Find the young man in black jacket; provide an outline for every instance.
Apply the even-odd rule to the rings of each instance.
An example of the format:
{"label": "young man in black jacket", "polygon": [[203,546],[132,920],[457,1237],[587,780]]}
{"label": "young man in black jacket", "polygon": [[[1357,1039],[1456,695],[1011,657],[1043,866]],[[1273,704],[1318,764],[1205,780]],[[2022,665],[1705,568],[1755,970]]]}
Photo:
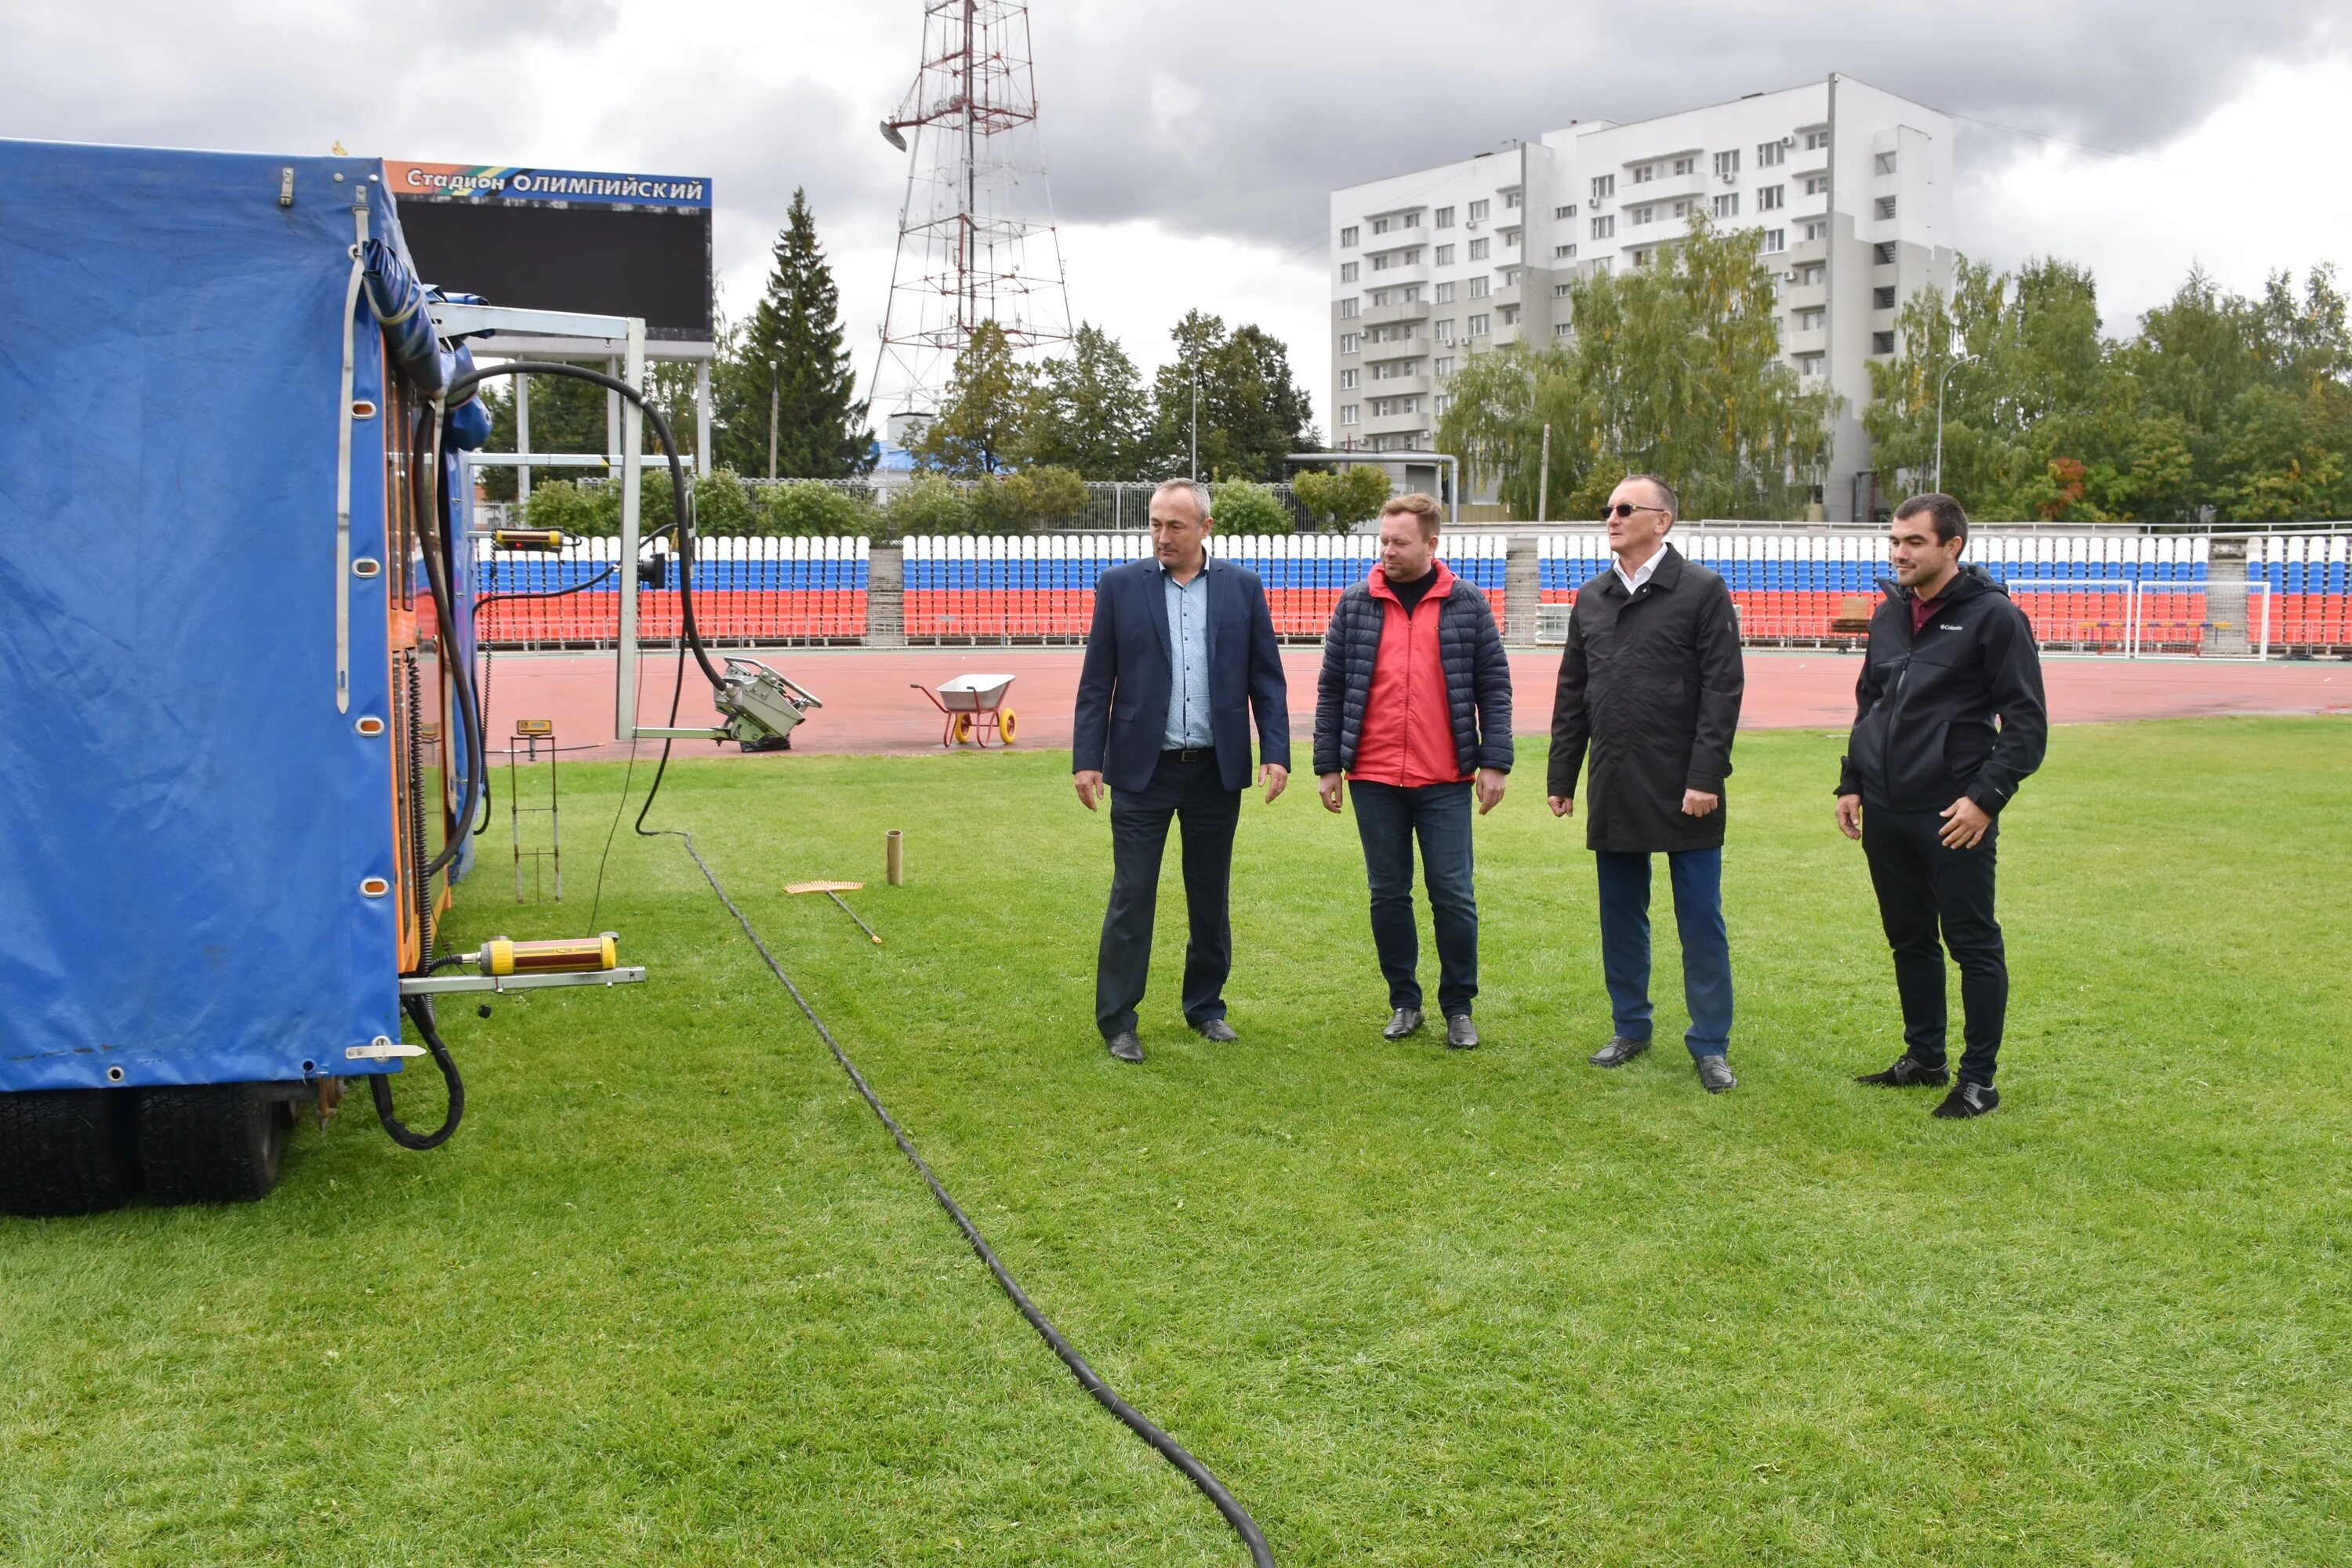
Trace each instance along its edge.
{"label": "young man in black jacket", "polygon": [[2009,993],[2004,947],[1994,912],[1998,816],[2045,755],[2047,720],[2039,658],[2031,626],[2002,586],[1980,568],[1961,566],[1969,520],[1954,498],[1932,492],[1911,498],[1897,510],[1889,535],[1896,581],[1871,619],[1854,725],[1837,788],[1838,826],[1864,846],[1894,963],[1905,1025],[1906,1052],[1891,1067],[1858,1081],[1888,1087],[1942,1086],[1948,1082],[1945,945],[1960,969],[1965,1044],[1957,1083],[1933,1114],[1942,1118],[1973,1118],[1999,1105],[1993,1080]]}

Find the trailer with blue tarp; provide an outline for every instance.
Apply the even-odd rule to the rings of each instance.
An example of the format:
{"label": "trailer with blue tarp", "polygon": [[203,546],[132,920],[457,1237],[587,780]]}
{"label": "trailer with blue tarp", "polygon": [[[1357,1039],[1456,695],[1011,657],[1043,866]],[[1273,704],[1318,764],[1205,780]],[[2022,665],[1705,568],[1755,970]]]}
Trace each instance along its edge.
{"label": "trailer with blue tarp", "polygon": [[366,1079],[397,1139],[383,1078],[426,1049],[402,1042],[404,1007],[457,1094],[455,1073],[411,991],[436,965],[435,927],[469,859],[467,828],[483,784],[481,726],[470,695],[474,565],[458,452],[488,436],[485,410],[443,395],[471,364],[464,345],[437,338],[376,159],[278,157],[0,141],[0,1210],[63,1214],[112,1206],[142,1187],[163,1202],[253,1197],[268,1191],[297,1107],[331,1109],[343,1080]]}

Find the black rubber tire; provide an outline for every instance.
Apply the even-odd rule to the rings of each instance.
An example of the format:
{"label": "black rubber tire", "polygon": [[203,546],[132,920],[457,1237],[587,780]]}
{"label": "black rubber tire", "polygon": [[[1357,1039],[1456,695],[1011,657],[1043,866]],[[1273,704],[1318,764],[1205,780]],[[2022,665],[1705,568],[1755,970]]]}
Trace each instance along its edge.
{"label": "black rubber tire", "polygon": [[250,1202],[266,1196],[277,1185],[287,1132],[292,1123],[291,1105],[266,1094],[263,1084],[236,1084],[151,1088],[142,1091],[139,1113],[140,1159],[150,1200],[161,1204]]}
{"label": "black rubber tire", "polygon": [[127,1090],[67,1089],[0,1093],[0,1211],[26,1217],[49,1217],[89,1214],[120,1207],[139,1191],[140,1168],[135,1150],[132,1094]]}

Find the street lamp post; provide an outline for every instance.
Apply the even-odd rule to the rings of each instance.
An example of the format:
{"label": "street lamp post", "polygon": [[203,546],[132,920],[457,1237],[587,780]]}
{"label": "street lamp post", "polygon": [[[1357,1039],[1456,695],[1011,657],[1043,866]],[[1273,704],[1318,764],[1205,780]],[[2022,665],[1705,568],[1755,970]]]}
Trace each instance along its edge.
{"label": "street lamp post", "polygon": [[1960,363],[1972,362],[1977,356],[1963,354],[1948,360],[1939,372],[1937,399],[1933,489],[1942,493],[1942,463],[1945,386],[1951,370]]}
{"label": "street lamp post", "polygon": [[1197,363],[1191,367],[1191,394],[1190,477],[1194,482],[1198,481],[1198,405],[1199,375]]}
{"label": "street lamp post", "polygon": [[767,363],[771,372],[771,418],[768,448],[767,477],[772,481],[776,479],[778,412],[779,405],[778,360],[772,359]]}

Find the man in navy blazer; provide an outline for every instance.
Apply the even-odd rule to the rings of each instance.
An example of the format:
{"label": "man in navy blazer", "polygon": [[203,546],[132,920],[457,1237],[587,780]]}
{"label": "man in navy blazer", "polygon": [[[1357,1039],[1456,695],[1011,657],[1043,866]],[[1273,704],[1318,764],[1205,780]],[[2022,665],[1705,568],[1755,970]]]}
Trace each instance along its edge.
{"label": "man in navy blazer", "polygon": [[1078,799],[1090,812],[1110,792],[1115,869],[1098,952],[1097,1016],[1110,1054],[1122,1061],[1142,1061],[1137,1009],[1145,994],[1161,861],[1171,817],[1181,823],[1183,871],[1190,927],[1181,1003],[1186,1022],[1210,1041],[1234,1041],[1222,991],[1231,967],[1229,890],[1233,838],[1251,771],[1250,722],[1254,710],[1262,754],[1259,777],[1268,804],[1281,795],[1288,777],[1289,741],[1286,687],[1265,594],[1253,571],[1206,554],[1212,524],[1208,489],[1194,480],[1171,480],[1158,487],[1149,510],[1154,557],[1111,569],[1100,577],[1077,694],[1074,728],[1074,778]]}

